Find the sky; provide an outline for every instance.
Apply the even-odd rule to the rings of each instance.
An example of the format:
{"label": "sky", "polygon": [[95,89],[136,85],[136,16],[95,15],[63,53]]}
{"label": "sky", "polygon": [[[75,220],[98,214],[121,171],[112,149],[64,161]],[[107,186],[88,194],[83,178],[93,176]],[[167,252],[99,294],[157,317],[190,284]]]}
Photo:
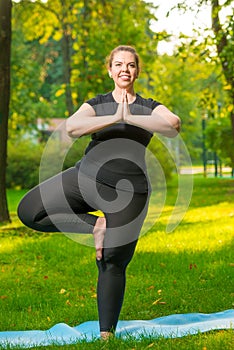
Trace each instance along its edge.
{"label": "sky", "polygon": [[[197,14],[195,11],[187,11],[184,13],[177,10],[172,10],[167,18],[166,16],[168,11],[180,1],[177,0],[146,0],[159,7],[156,11],[156,16],[158,21],[152,24],[152,29],[157,32],[165,30],[169,33],[174,35],[170,43],[164,41],[159,43],[158,48],[158,53],[165,53],[172,54],[174,45],[178,42],[178,37],[181,32],[189,36],[194,36],[193,28],[201,28],[201,32],[207,28],[211,28],[211,11],[209,6],[203,6]],[[223,11],[221,21],[225,18],[227,14],[229,14],[234,10],[230,8],[227,10]],[[186,3],[194,8],[194,0],[187,0]],[[222,4],[222,1],[219,2]]]}
{"label": "sky", "polygon": [[[178,37],[180,33],[187,34],[185,35],[192,36],[193,34],[193,28],[203,27],[211,27],[210,10],[206,7],[198,14],[187,11],[184,13],[177,10],[172,10],[167,18],[166,16],[168,11],[174,6],[178,3],[178,0],[150,0],[155,4],[153,5],[159,6],[156,12],[156,17],[159,20],[152,24],[152,29],[157,32],[165,30],[169,33],[173,35],[171,42],[167,42],[163,41],[158,44],[158,52],[161,54],[165,53],[172,54],[174,45],[178,42]],[[189,0],[191,1],[187,1],[191,6],[194,1]]]}

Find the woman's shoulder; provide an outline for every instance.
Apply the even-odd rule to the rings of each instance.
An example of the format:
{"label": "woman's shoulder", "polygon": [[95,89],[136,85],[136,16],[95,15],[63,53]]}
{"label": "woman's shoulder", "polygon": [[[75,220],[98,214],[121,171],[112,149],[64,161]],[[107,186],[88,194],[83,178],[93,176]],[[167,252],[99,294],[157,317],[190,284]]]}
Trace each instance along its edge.
{"label": "woman's shoulder", "polygon": [[159,105],[160,105],[163,104],[158,101],[152,98],[143,98],[141,95],[137,94],[136,93],[136,98],[135,103],[151,109],[153,110],[155,108]]}
{"label": "woman's shoulder", "polygon": [[104,103],[113,102],[114,102],[114,100],[111,92],[109,92],[105,94],[99,94],[95,96],[96,97],[90,99],[85,102],[91,105],[92,106],[93,106]]}

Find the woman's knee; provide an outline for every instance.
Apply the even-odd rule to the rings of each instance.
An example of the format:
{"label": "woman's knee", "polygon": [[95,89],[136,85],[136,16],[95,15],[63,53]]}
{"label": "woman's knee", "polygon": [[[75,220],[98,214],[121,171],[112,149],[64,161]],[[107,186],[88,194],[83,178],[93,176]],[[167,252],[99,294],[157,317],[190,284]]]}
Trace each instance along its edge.
{"label": "woman's knee", "polygon": [[27,226],[34,229],[35,227],[35,218],[39,210],[38,206],[39,204],[39,197],[36,203],[33,199],[33,192],[30,191],[23,197],[18,206],[17,211],[18,216],[21,221]]}
{"label": "woman's knee", "polygon": [[135,249],[137,241],[135,241],[126,245],[117,247],[110,248],[106,248],[103,250],[103,254],[102,263],[106,268],[107,269],[111,269],[117,271],[121,271],[125,270],[127,266],[130,262],[133,256]]}

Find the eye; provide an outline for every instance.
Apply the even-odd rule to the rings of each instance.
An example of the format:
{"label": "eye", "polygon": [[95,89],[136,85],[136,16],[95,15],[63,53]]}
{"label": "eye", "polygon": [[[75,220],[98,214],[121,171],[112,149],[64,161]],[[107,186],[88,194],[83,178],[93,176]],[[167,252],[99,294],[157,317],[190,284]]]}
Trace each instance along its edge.
{"label": "eye", "polygon": [[130,66],[131,68],[135,68],[137,66],[133,63],[131,63]]}

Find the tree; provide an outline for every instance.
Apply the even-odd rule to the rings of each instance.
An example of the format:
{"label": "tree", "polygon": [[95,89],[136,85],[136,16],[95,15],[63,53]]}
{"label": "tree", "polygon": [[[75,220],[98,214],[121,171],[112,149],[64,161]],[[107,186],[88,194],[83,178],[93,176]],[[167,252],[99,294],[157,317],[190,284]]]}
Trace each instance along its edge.
{"label": "tree", "polygon": [[10,66],[11,32],[11,10],[12,4],[11,0],[0,0],[0,221],[10,221],[10,217],[7,204],[6,191],[6,177],[7,155],[8,122],[9,109],[10,91]]}
{"label": "tree", "polygon": [[17,5],[19,13],[24,20],[24,27],[29,26],[31,30],[27,34],[28,38],[32,40],[39,39],[40,43],[44,43],[48,41],[51,36],[55,36],[56,40],[60,40],[63,65],[63,81],[67,113],[70,115],[74,112],[71,87],[71,59],[72,37],[72,26],[76,18],[74,12],[76,13],[75,5],[77,5],[77,0],[72,0],[68,1],[64,0],[48,0],[45,4],[39,0],[32,2],[27,0],[23,0]]}
{"label": "tree", "polygon": [[[24,76],[28,78],[27,72],[31,69],[31,79],[24,84],[25,78],[18,84],[19,88],[16,98],[18,98],[18,107],[22,98],[22,93],[27,96],[27,101],[22,102],[19,110],[24,110],[24,120],[29,124],[34,118],[35,114],[40,115],[62,117],[72,114],[74,105],[75,109],[85,100],[98,93],[107,91],[112,88],[112,81],[106,78],[105,56],[113,47],[123,43],[135,45],[143,58],[148,57],[148,62],[152,60],[153,52],[156,56],[156,50],[158,39],[150,29],[150,21],[155,18],[151,11],[153,4],[147,4],[142,0],[130,5],[126,0],[115,2],[91,0],[50,0],[46,2],[25,0],[14,4],[13,13],[13,24],[17,37],[13,36],[13,49],[15,49],[15,73],[12,78],[19,76],[18,63],[24,61],[20,71],[24,71]],[[34,104],[29,116],[29,107],[25,111],[24,106],[29,105],[32,100],[32,94],[34,94]],[[35,107],[41,105],[40,113],[35,113]],[[43,107],[48,107],[47,102],[50,106],[47,113]],[[43,85],[42,88],[38,87],[40,81]],[[18,111],[16,104],[13,111]],[[32,81],[37,77],[38,83]],[[28,90],[28,85],[34,85],[35,89],[31,86]],[[21,56],[24,48],[26,52]],[[33,61],[28,65],[28,60]],[[35,66],[35,74],[32,72]],[[17,50],[20,44],[21,49]],[[23,33],[23,38],[19,38]],[[38,63],[38,73],[36,67]]]}
{"label": "tree", "polygon": [[[233,36],[233,25],[234,27],[233,14],[229,18],[229,22],[225,29],[223,28],[220,21],[220,14],[222,7],[219,3],[219,0],[211,0],[212,14],[212,28],[215,35],[215,40],[217,51],[222,67],[223,73],[225,77],[227,84],[227,90],[229,94],[232,106],[234,105],[234,74],[233,70],[234,64],[234,58],[233,60],[234,55]],[[233,107],[230,113],[232,129],[232,135],[234,141],[234,109]],[[226,0],[223,6],[232,4],[230,0]]]}
{"label": "tree", "polygon": [[234,73],[233,69],[234,65],[234,54],[233,35],[234,17],[233,13],[227,17],[223,24],[221,21],[221,14],[223,8],[231,8],[232,0],[226,0],[222,1],[218,0],[198,0],[190,6],[188,0],[183,1],[178,3],[177,8],[183,11],[192,10],[192,11],[197,10],[198,12],[205,5],[209,5],[211,10],[212,29],[210,28],[213,32],[214,36],[211,44],[216,50],[218,56],[216,57],[212,56],[209,58],[217,62],[217,58],[222,68],[222,72],[226,82],[225,90],[226,90],[229,96],[229,102],[227,108],[229,110],[230,114],[231,127],[233,140],[234,140],[234,107],[233,109],[234,101]]}

